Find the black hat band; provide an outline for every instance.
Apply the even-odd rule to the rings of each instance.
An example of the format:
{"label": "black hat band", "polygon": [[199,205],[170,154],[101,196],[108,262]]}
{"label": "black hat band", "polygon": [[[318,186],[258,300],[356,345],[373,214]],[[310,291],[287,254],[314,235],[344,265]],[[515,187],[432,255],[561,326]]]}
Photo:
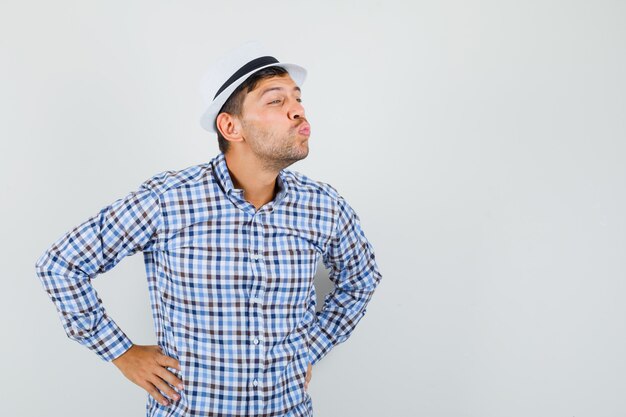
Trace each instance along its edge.
{"label": "black hat band", "polygon": [[255,59],[247,63],[234,73],[220,88],[215,95],[214,99],[224,90],[228,87],[235,81],[244,75],[268,64],[279,63],[277,59],[271,56],[264,56]]}

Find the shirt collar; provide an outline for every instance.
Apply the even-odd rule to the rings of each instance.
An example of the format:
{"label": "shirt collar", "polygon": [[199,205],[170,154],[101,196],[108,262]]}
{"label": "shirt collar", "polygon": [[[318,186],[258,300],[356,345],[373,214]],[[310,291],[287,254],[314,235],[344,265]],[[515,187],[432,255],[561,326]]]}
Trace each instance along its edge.
{"label": "shirt collar", "polygon": [[[221,187],[228,196],[234,194],[243,196],[243,190],[234,187],[227,165],[224,154],[221,151],[212,161],[214,175]],[[273,201],[275,205],[282,200],[289,192],[289,182],[284,169],[279,171],[276,181],[277,181],[278,190],[276,196]]]}

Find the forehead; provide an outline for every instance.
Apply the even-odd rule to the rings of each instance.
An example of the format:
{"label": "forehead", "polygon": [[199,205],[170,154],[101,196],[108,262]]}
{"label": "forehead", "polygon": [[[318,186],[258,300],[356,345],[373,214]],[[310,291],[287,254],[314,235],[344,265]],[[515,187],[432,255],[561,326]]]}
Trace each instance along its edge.
{"label": "forehead", "polygon": [[255,88],[249,95],[253,95],[254,97],[259,98],[271,91],[281,91],[285,92],[300,91],[300,89],[290,76],[286,73],[285,75],[268,78],[259,81]]}

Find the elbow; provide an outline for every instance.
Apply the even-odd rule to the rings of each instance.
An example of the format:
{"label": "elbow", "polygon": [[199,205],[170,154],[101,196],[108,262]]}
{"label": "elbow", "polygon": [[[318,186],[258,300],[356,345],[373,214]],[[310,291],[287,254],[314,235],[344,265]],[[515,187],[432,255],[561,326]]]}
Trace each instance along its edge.
{"label": "elbow", "polygon": [[54,260],[54,256],[52,252],[52,248],[48,248],[39,256],[35,262],[35,269],[38,274],[42,273],[51,268],[51,264]]}
{"label": "elbow", "polygon": [[42,276],[40,275],[45,271],[44,267],[49,256],[49,252],[47,249],[45,252],[38,257],[35,263],[35,269],[38,276]]}

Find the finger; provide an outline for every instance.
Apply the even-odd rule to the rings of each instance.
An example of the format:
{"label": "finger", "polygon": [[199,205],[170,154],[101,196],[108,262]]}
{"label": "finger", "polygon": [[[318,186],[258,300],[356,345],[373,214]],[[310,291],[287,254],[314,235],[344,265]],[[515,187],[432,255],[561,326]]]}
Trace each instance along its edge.
{"label": "finger", "polygon": [[175,358],[162,354],[161,354],[157,356],[157,363],[160,365],[169,367],[174,368],[180,371],[180,366],[179,362]]}
{"label": "finger", "polygon": [[154,378],[150,380],[158,389],[170,399],[175,401],[179,399],[180,395],[164,381],[158,376],[154,374]]}
{"label": "finger", "polygon": [[169,406],[169,401],[162,395],[159,392],[156,388],[155,385],[150,382],[147,382],[147,387],[145,387],[146,391],[158,402],[165,406]]}
{"label": "finger", "polygon": [[157,371],[156,369],[156,374],[164,380],[181,390],[184,389],[183,381],[174,374],[168,370],[162,367],[158,367]]}

